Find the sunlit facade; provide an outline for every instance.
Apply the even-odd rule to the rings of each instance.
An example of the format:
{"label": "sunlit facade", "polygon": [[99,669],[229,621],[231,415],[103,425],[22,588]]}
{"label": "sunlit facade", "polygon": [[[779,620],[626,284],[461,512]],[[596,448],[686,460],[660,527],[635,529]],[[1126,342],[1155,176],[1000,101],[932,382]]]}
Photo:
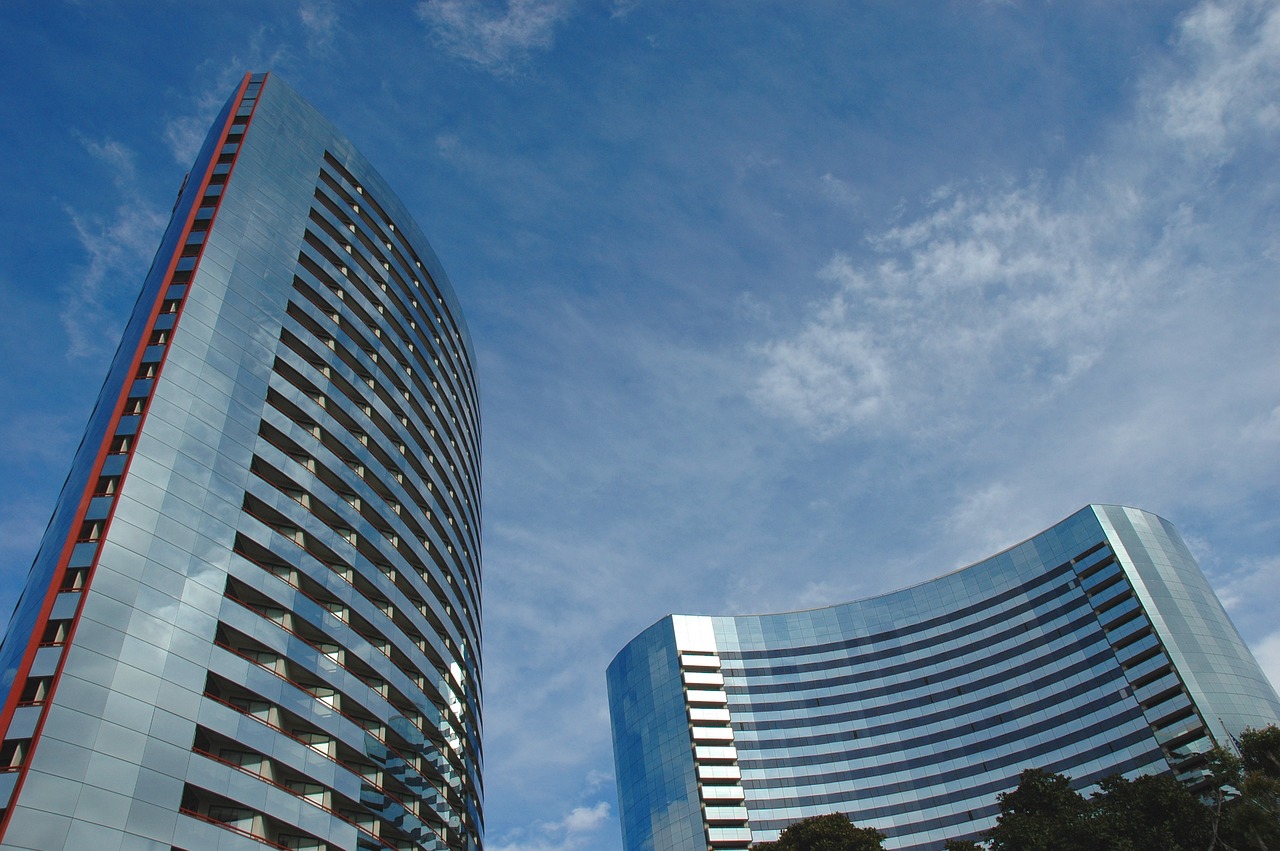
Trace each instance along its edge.
{"label": "sunlit facade", "polygon": [[1171,772],[1193,785],[1202,775],[1201,753],[1246,728],[1280,722],[1280,702],[1172,525],[1155,515],[1123,506],[1089,506],[1048,530],[984,561],[920,585],[866,600],[809,611],[738,617],[668,616],[633,639],[608,667],[608,683],[624,845],[627,851],[671,851],[706,848],[741,851],[803,817],[838,812],[888,835],[888,849],[939,849],[947,839],[974,838],[995,822],[997,793],[1013,788],[1022,768],[1037,767],[1070,775],[1081,789],[1109,775]]}
{"label": "sunlit facade", "polygon": [[479,849],[482,845],[480,610],[480,426],[470,341],[455,296],[425,237],[385,182],[331,125],[279,79],[247,74],[217,118],[181,192],[0,649],[5,701],[0,719],[0,846],[7,849]]}

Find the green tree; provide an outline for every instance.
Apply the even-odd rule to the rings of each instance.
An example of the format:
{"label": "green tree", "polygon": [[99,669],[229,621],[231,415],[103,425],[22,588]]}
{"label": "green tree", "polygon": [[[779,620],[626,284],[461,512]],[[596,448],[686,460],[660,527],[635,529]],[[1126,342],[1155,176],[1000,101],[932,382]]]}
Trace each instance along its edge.
{"label": "green tree", "polygon": [[1097,851],[1088,832],[1087,818],[1090,808],[1088,802],[1070,786],[1070,778],[1038,769],[1026,769],[1020,773],[1018,786],[1010,792],[1001,793],[998,797],[1000,811],[996,825],[986,834],[990,851]]}
{"label": "green tree", "polygon": [[1246,730],[1239,738],[1240,757],[1218,749],[1210,755],[1210,766],[1218,785],[1215,809],[1219,818],[1217,837],[1220,847],[1240,851],[1271,851],[1280,847],[1280,728],[1271,725],[1259,730]]}
{"label": "green tree", "polygon": [[1097,791],[1087,800],[1071,788],[1069,777],[1033,769],[1022,772],[1017,789],[999,796],[1000,813],[995,826],[986,835],[991,851],[1205,851],[1213,841],[1214,813],[1170,775],[1143,776],[1131,781],[1117,775],[1102,780]]}
{"label": "green tree", "polygon": [[957,839],[949,840],[944,843],[943,851],[983,851],[983,846],[977,842],[972,840]]}
{"label": "green tree", "polygon": [[872,828],[860,828],[853,825],[845,814],[838,813],[805,818],[783,829],[777,841],[752,844],[752,851],[882,851],[885,835]]}
{"label": "green tree", "polygon": [[1087,830],[1098,848],[1119,851],[1201,851],[1210,847],[1213,837],[1213,811],[1170,775],[1144,775],[1131,781],[1117,775],[1101,780],[1099,791],[1091,797]]}
{"label": "green tree", "polygon": [[1274,779],[1280,779],[1280,727],[1272,724],[1262,729],[1246,729],[1239,738],[1242,768],[1246,772],[1257,772]]}

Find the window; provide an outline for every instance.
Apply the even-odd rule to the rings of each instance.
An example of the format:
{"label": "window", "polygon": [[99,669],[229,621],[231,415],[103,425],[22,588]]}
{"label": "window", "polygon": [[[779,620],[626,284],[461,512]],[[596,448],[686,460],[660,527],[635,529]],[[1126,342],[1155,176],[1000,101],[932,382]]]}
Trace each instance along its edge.
{"label": "window", "polygon": [[254,774],[262,774],[263,768],[268,764],[266,759],[261,755],[253,752],[229,749],[221,749],[217,757],[225,762],[238,766]]}
{"label": "window", "polygon": [[275,673],[283,673],[283,661],[281,656],[273,652],[247,649],[240,649],[240,654],[255,664],[260,666]]}
{"label": "window", "polygon": [[292,735],[308,747],[320,754],[331,757],[336,754],[336,741],[324,733],[313,733],[305,731],[294,731]]}
{"label": "window", "polygon": [[210,806],[208,810],[208,819],[248,833],[253,833],[255,815],[253,811],[244,808],[223,806]]}

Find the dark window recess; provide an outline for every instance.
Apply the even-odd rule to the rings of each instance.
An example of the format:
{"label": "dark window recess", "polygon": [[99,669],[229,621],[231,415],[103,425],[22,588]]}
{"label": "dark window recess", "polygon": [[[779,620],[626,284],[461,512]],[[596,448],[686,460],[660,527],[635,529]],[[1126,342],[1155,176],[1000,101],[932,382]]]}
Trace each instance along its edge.
{"label": "dark window recess", "polygon": [[0,771],[9,771],[19,769],[24,765],[31,742],[30,740],[10,740],[0,745]]}
{"label": "dark window recess", "polygon": [[88,568],[81,567],[79,568],[70,568],[65,571],[62,583],[59,591],[66,592],[82,591],[88,579]]}
{"label": "dark window recess", "polygon": [[47,700],[52,684],[52,677],[35,677],[27,679],[20,697],[20,705],[41,705]]}
{"label": "dark window recess", "polygon": [[69,635],[71,622],[67,620],[51,621],[46,626],[40,642],[40,646],[59,646],[65,644]]}

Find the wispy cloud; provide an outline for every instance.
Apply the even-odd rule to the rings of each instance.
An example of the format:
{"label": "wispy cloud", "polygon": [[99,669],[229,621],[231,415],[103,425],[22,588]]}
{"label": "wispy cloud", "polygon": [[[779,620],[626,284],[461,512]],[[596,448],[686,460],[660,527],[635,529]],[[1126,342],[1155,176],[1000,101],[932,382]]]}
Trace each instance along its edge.
{"label": "wispy cloud", "polygon": [[1280,630],[1271,633],[1256,644],[1255,651],[1256,658],[1263,670],[1267,675],[1273,687],[1280,691]]}
{"label": "wispy cloud", "polygon": [[[1280,122],[1280,15],[1271,3],[1207,3],[1181,21],[1176,63],[1149,78],[1134,119],[1116,128],[1107,147],[1056,186],[1039,177],[1015,186],[944,187],[913,217],[870,237],[860,251],[837,252],[818,277],[834,287],[798,330],[761,345],[762,365],[754,396],[761,406],[825,439],[853,429],[871,432],[887,428],[925,434],[977,428],[995,407],[1034,405],[1090,373],[1129,325],[1180,307],[1178,293],[1212,268],[1206,257],[1238,242],[1239,207],[1220,211],[1204,200],[1230,197],[1264,211],[1275,189],[1273,167],[1245,192],[1220,175],[1234,161],[1266,156]],[[1261,275],[1264,269],[1233,271]]]}
{"label": "wispy cloud", "polygon": [[1280,629],[1276,629],[1273,606],[1266,603],[1280,598],[1280,556],[1257,560],[1229,569],[1216,564],[1215,555],[1207,543],[1187,541],[1199,561],[1213,572],[1216,590],[1220,599],[1243,634],[1252,638],[1251,645],[1258,661],[1274,686],[1280,691]]}
{"label": "wispy cloud", "polygon": [[163,212],[146,201],[137,190],[133,152],[114,140],[96,141],[82,138],[84,149],[102,164],[122,199],[110,216],[104,217],[84,213],[63,205],[87,258],[67,286],[60,310],[61,321],[68,338],[68,355],[73,358],[110,356],[118,343],[120,320],[136,292],[136,281],[155,248],[167,219]]}
{"label": "wispy cloud", "polygon": [[553,46],[556,26],[568,15],[570,4],[565,0],[509,0],[505,12],[491,10],[484,5],[466,0],[426,0],[417,6],[417,14],[430,28],[437,43],[450,53],[495,73],[503,74],[513,72],[534,50],[546,50]]}
{"label": "wispy cloud", "polygon": [[489,844],[495,851],[574,851],[595,846],[599,843],[592,838],[600,828],[612,822],[610,804],[604,800],[593,805],[574,807],[559,821],[539,823],[530,828],[519,831],[519,837],[508,837]]}
{"label": "wispy cloud", "polygon": [[859,201],[857,192],[845,181],[827,171],[820,178],[820,183],[823,194],[831,201],[839,206],[856,207]]}
{"label": "wispy cloud", "polygon": [[305,34],[308,51],[313,54],[323,54],[330,50],[339,28],[339,18],[337,10],[332,0],[302,0],[299,6],[298,15]]}
{"label": "wispy cloud", "polygon": [[1131,234],[1138,228],[1137,211],[1101,198],[1110,214],[1100,217],[1090,210],[1065,210],[1056,206],[1041,187],[1034,185],[995,193],[946,191],[934,200],[925,215],[873,237],[871,256],[858,261],[839,251],[820,273],[821,279],[834,285],[835,293],[817,306],[800,332],[764,345],[765,366],[756,389],[756,400],[825,437],[856,427],[904,427],[930,432],[947,425],[982,392],[1004,397],[1012,392],[1041,394],[1089,369],[1101,352],[1078,344],[1085,334],[1096,340],[1133,304],[1135,292],[1165,272],[1166,242],[1176,244],[1182,229],[1177,215],[1133,257],[1125,257],[1112,242],[1118,230]]}
{"label": "wispy cloud", "polygon": [[[192,164],[216,115],[245,73],[252,71],[278,71],[292,64],[293,49],[289,41],[283,38],[271,27],[263,25],[253,30],[242,53],[204,63],[199,74],[208,83],[193,97],[186,95],[183,102],[193,102],[193,108],[186,114],[171,118],[166,124],[164,138],[176,162],[184,168]],[[309,48],[321,49],[322,39],[332,36],[337,26],[336,13],[332,13],[327,0],[304,0],[299,10],[299,17],[305,31]]]}
{"label": "wispy cloud", "polygon": [[[1240,626],[1249,630],[1269,632],[1274,625],[1273,613],[1260,613],[1249,608],[1255,600],[1274,600],[1280,598],[1280,556],[1257,560],[1228,570],[1214,564],[1215,555],[1207,542],[1200,542],[1198,547],[1188,542],[1194,549],[1198,560],[1215,571],[1217,575],[1217,591],[1223,604],[1240,622]],[[1262,617],[1263,621],[1253,622],[1254,617]]]}
{"label": "wispy cloud", "polygon": [[1229,158],[1242,144],[1280,128],[1280,103],[1274,95],[1280,87],[1280,19],[1274,4],[1253,0],[1230,2],[1203,2],[1186,16],[1179,31],[1180,54],[1188,60],[1170,86],[1156,87],[1152,94],[1160,130],[1185,144],[1188,153],[1219,161]]}

